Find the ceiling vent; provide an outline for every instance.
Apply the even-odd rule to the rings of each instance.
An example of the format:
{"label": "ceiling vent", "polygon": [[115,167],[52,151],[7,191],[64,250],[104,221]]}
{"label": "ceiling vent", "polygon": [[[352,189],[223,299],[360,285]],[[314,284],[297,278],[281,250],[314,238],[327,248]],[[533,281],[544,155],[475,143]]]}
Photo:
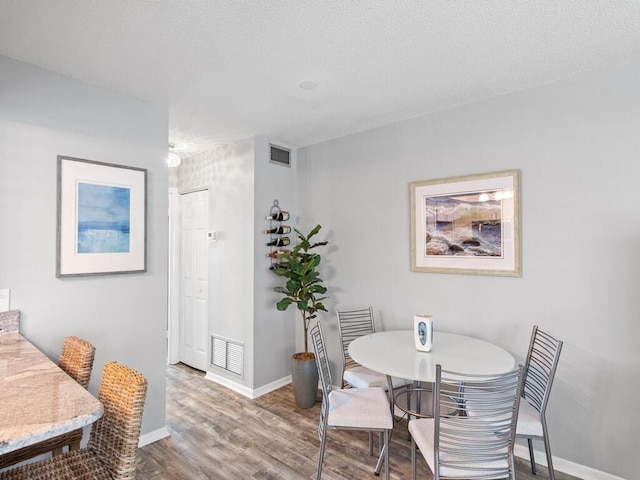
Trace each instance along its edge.
{"label": "ceiling vent", "polygon": [[289,167],[291,166],[290,155],[290,150],[275,146],[270,144],[270,163],[279,165]]}

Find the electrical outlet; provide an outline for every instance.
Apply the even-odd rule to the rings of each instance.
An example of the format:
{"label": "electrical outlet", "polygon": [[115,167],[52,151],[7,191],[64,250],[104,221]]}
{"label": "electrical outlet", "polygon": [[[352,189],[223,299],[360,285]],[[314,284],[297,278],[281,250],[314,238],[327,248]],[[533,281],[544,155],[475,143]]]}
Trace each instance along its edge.
{"label": "electrical outlet", "polygon": [[10,289],[0,289],[0,312],[7,311],[9,311],[10,307]]}

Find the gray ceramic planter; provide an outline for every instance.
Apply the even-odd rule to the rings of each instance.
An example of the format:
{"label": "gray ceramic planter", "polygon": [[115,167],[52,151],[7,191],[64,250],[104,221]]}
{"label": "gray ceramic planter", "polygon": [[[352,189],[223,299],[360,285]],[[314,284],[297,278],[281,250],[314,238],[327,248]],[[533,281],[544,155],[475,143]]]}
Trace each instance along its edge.
{"label": "gray ceramic planter", "polygon": [[318,391],[318,381],[319,379],[314,354],[294,354],[292,357],[292,380],[295,400],[298,407],[303,408],[312,408],[315,404]]}

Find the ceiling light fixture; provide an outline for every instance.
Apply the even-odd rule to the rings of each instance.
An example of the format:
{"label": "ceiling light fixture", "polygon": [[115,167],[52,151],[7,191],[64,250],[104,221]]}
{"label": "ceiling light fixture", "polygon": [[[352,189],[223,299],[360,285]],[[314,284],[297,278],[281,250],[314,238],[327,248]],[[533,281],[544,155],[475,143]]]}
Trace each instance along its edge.
{"label": "ceiling light fixture", "polygon": [[181,163],[181,158],[176,152],[172,151],[175,146],[175,145],[170,143],[169,146],[169,151],[167,155],[167,158],[166,162],[168,167],[173,168],[178,167]]}
{"label": "ceiling light fixture", "polygon": [[304,81],[302,81],[299,85],[300,88],[306,90],[311,90],[315,89],[318,85],[318,83],[314,81],[308,80]]}

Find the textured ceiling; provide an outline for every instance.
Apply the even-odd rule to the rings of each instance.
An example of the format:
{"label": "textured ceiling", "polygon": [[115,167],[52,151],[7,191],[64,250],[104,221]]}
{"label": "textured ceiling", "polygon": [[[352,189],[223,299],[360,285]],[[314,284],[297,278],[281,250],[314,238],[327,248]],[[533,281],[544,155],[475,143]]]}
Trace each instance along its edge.
{"label": "textured ceiling", "polygon": [[[396,121],[544,83],[577,76],[623,62],[640,61],[640,3],[636,0],[474,0],[272,0],[0,0],[0,54],[167,107],[170,115],[170,138],[184,156],[252,135],[265,135],[269,140],[293,147],[305,146]],[[317,88],[308,90],[299,87],[304,80],[317,83]]]}

